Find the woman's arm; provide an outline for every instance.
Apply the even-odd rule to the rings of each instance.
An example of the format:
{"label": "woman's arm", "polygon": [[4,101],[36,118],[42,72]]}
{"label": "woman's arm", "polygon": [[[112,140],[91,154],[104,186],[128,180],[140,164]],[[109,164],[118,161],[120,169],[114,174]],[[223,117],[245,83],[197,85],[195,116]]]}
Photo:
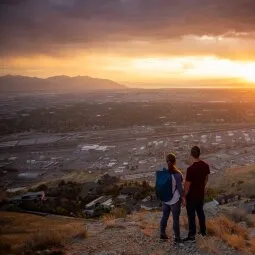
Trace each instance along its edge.
{"label": "woman's arm", "polygon": [[176,182],[176,186],[178,187],[176,187],[181,197],[183,193],[182,181],[182,177],[181,174],[176,174],[175,176]]}

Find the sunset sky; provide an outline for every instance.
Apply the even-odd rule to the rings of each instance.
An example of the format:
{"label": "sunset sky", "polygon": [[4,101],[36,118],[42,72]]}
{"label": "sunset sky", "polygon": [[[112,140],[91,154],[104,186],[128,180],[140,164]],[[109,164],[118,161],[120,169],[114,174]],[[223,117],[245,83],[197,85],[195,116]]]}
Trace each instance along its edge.
{"label": "sunset sky", "polygon": [[85,75],[101,78],[107,78],[133,87],[210,86],[246,86],[255,87],[255,0],[250,0],[0,0],[0,75],[11,74],[44,77],[63,74],[72,76]]}

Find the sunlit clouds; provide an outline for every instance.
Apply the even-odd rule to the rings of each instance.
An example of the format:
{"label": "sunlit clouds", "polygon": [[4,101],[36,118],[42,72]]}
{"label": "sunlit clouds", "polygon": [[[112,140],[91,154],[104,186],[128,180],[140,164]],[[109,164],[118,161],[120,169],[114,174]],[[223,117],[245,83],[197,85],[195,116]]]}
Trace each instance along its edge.
{"label": "sunlit clouds", "polygon": [[166,0],[61,0],[21,0],[17,1],[2,1],[0,12],[0,29],[1,33],[0,50],[0,75],[11,74],[45,77],[56,75],[67,75],[71,76],[84,75],[109,79],[126,84],[132,87],[170,87],[182,85],[193,86],[200,83],[206,86],[221,86],[225,83],[229,86],[254,86],[255,80],[255,2],[250,0],[225,1],[215,0],[182,0],[178,1]]}
{"label": "sunlit clouds", "polygon": [[212,56],[188,56],[184,57],[162,58],[144,58],[125,61],[121,64],[115,66],[111,66],[112,70],[121,71],[130,70],[133,76],[137,76],[137,78],[143,76],[144,80],[148,79],[152,79],[155,77],[167,80],[170,78],[174,80],[205,79],[221,78],[222,79],[236,79],[241,82],[250,82],[255,83],[255,62],[250,61],[234,61],[226,59],[223,59]]}

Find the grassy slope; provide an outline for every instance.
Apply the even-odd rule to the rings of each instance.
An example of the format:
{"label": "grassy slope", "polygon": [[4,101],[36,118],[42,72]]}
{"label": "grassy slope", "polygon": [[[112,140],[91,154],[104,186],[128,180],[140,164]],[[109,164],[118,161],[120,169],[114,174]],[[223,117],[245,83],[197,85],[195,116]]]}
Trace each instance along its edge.
{"label": "grassy slope", "polygon": [[[12,245],[12,252],[8,253],[1,248],[4,246],[0,246],[0,254],[21,254],[21,251],[28,247],[34,255],[36,250],[41,250],[51,248],[59,248],[67,252],[58,254],[74,254],[83,253],[88,251],[101,252],[102,250],[129,251],[127,254],[187,254],[185,250],[179,251],[175,251],[171,240],[164,244],[158,242],[158,231],[161,212],[150,212],[142,211],[128,216],[116,214],[112,214],[104,217],[102,221],[92,222],[88,225],[88,230],[89,234],[88,238],[84,239],[88,235],[84,231],[84,220],[65,218],[48,218],[27,214],[0,212],[0,245],[6,243]],[[225,254],[222,246],[221,241],[241,251],[250,251],[255,252],[255,238],[251,239],[248,237],[249,229],[244,229],[229,218],[222,216],[218,216],[207,220],[209,237],[202,239],[198,237],[197,248],[217,254]],[[187,218],[185,215],[181,217],[181,227],[182,235],[187,234]],[[170,217],[167,232],[170,237],[172,237],[172,220]],[[75,242],[68,242],[73,239]],[[79,241],[77,243],[77,237],[79,237]],[[253,218],[253,227],[255,222]],[[119,219],[120,216],[125,218]],[[205,254],[201,252],[198,254]]]}
{"label": "grassy slope", "polygon": [[60,218],[50,218],[27,214],[8,212],[0,212],[0,239],[1,241],[0,246],[10,246],[12,251],[15,253],[24,249],[24,245],[28,245],[28,242],[31,247],[31,240],[37,239],[39,233],[42,242],[45,241],[49,241],[44,237],[48,236],[48,238],[54,239],[56,243],[61,242],[80,234],[85,231],[84,220],[78,219]]}
{"label": "grassy slope", "polygon": [[250,166],[234,168],[226,170],[224,176],[220,179],[216,185],[219,188],[228,193],[235,193],[243,195],[248,197],[255,196],[255,165]]}

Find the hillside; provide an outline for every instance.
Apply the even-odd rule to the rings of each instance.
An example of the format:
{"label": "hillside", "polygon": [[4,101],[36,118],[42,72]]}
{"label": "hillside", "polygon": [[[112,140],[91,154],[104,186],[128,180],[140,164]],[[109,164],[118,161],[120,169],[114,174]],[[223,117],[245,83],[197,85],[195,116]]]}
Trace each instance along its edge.
{"label": "hillside", "polygon": [[[68,217],[50,214],[54,213],[60,213],[56,204],[50,204],[54,211],[45,213],[44,217],[30,214],[9,212],[0,212],[0,254],[9,254],[71,255],[174,255],[207,255],[214,254],[219,255],[223,254],[230,255],[255,254],[255,219],[254,210],[255,202],[252,198],[254,194],[254,166],[247,166],[227,170],[225,175],[219,184],[225,194],[242,194],[242,199],[230,199],[225,203],[219,206],[214,200],[205,204],[205,212],[207,216],[207,230],[208,236],[204,238],[198,235],[194,244],[187,243],[179,245],[173,245],[172,220],[170,216],[167,231],[170,240],[165,242],[159,241],[159,224],[162,213],[160,208],[146,211],[142,209],[130,211],[124,205],[114,206],[114,208],[95,217],[81,214],[69,213],[63,215],[75,215],[83,218]],[[76,192],[80,194],[77,183],[60,181],[57,190],[52,186],[40,185],[41,189],[44,186],[50,198],[56,197],[56,201],[67,202],[69,208],[72,204],[72,197],[77,197]],[[182,238],[186,237],[188,229],[188,222],[185,208],[182,208],[180,221]],[[104,191],[94,184],[95,189],[105,194],[111,191],[107,188],[112,188],[111,192],[118,190],[115,185],[106,185],[113,178],[107,177],[100,180],[100,185],[106,186]],[[89,194],[93,189],[91,183],[87,186],[83,185],[82,193],[86,195],[89,187]],[[213,198],[217,198],[218,193],[210,192],[206,196],[211,194]],[[11,205],[8,209],[17,210],[17,205]],[[42,206],[46,209],[47,199],[42,201]],[[79,205],[83,204],[77,200]],[[72,179],[75,176],[68,176]],[[8,207],[3,206],[3,210]],[[41,211],[37,207],[36,211]],[[36,202],[40,206],[40,202]]]}
{"label": "hillside", "polygon": [[0,92],[32,92],[36,91],[51,92],[62,92],[67,91],[71,92],[84,91],[107,90],[121,90],[126,88],[125,86],[117,83],[113,81],[105,79],[92,78],[87,76],[78,76],[74,77],[64,76],[55,76],[44,79],[42,78],[22,76],[16,76],[9,75],[0,77]]}
{"label": "hillside", "polygon": [[255,196],[255,165],[249,165],[251,166],[241,167],[237,167],[229,169],[227,169],[222,177],[218,178],[216,184],[214,185],[213,186],[221,190],[226,193],[231,194],[239,194],[243,196],[248,197],[254,198]]}
{"label": "hillside", "polygon": [[44,217],[28,214],[9,212],[0,212],[0,254],[24,254],[35,254],[35,252],[33,251],[47,249],[52,247],[59,250],[62,249],[65,241],[71,238],[86,238],[87,234],[83,219],[66,218],[62,217]]}
{"label": "hillside", "polygon": [[[207,223],[209,236],[205,238],[198,237],[196,244],[187,244],[179,246],[173,245],[172,238],[172,223],[170,217],[167,232],[170,238],[168,242],[160,242],[158,238],[158,226],[162,212],[148,212],[142,211],[128,216],[118,213],[116,211],[96,221],[75,219],[52,216],[43,217],[27,214],[0,212],[1,237],[0,248],[0,254],[12,254],[71,255],[83,255],[87,254],[96,255],[144,255],[162,255],[166,254],[171,255],[182,255],[191,254],[196,255],[223,254],[233,255],[250,254],[254,254],[255,250],[254,227],[254,219],[250,219],[248,227],[238,223],[225,216],[218,216],[208,219]],[[181,228],[182,236],[187,235],[187,222],[184,210],[181,219]]]}

